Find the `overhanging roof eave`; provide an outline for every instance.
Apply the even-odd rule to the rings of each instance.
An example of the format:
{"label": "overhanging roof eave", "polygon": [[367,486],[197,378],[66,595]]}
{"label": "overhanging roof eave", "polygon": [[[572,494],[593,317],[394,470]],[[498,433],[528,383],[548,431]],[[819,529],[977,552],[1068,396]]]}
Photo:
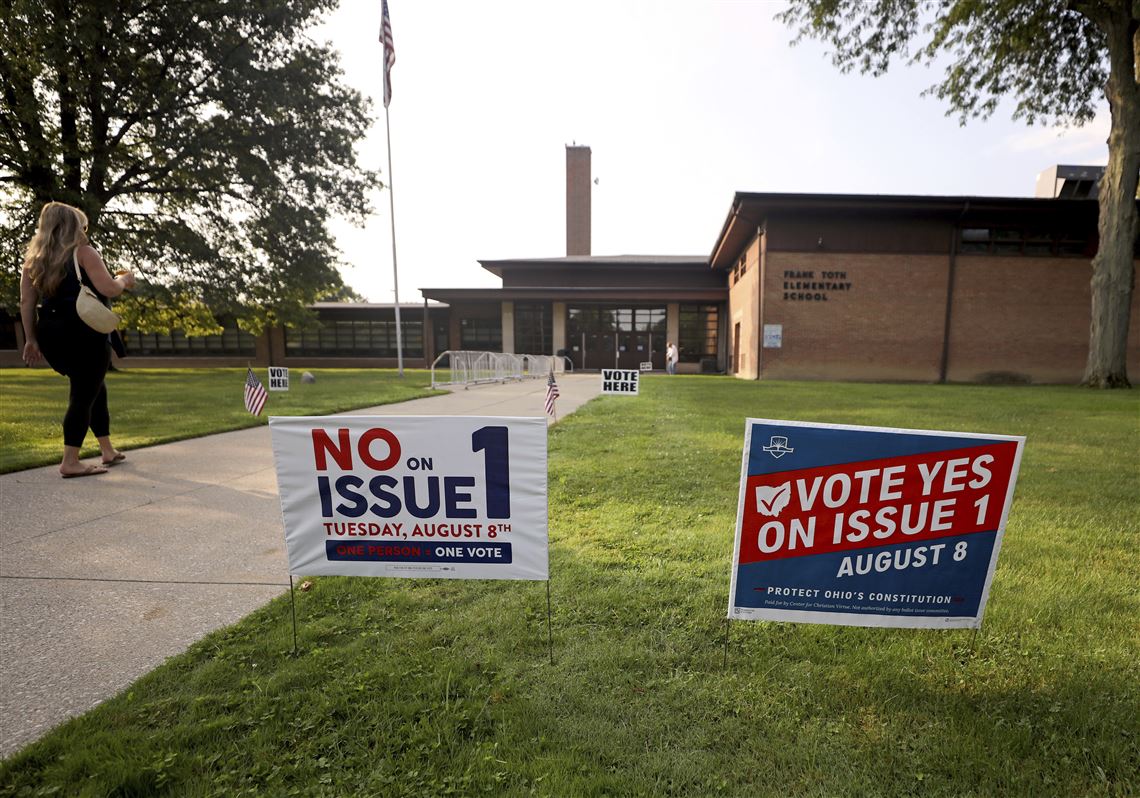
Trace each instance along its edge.
{"label": "overhanging roof eave", "polygon": [[446,302],[469,300],[511,300],[516,299],[546,301],[581,300],[596,301],[639,301],[646,300],[669,301],[725,301],[728,296],[728,287],[690,288],[679,288],[634,286],[630,287],[528,287],[459,289],[455,288],[419,288],[424,297]]}
{"label": "overhanging roof eave", "polygon": [[1032,212],[1077,214],[1097,212],[1096,200],[1024,197],[915,195],[755,193],[751,192],[736,192],[732,206],[709,258],[710,265],[714,270],[729,267],[759,226],[774,212],[806,212],[861,211],[871,213],[888,211],[940,215],[959,219],[964,207],[975,213],[1010,212]]}

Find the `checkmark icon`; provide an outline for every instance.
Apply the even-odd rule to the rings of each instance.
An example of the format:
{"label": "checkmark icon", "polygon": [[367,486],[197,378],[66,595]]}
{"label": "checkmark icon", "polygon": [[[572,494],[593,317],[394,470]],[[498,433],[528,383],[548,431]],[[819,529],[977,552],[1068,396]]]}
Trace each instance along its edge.
{"label": "checkmark icon", "polygon": [[778,486],[758,486],[755,490],[755,494],[757,509],[760,514],[771,517],[777,517],[789,503],[791,494],[791,482],[786,482]]}

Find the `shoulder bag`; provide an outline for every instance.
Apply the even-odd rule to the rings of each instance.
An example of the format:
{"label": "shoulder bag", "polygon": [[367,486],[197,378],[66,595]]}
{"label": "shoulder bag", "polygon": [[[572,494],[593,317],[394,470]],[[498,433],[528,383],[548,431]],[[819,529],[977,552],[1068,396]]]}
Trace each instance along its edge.
{"label": "shoulder bag", "polygon": [[102,333],[109,333],[117,328],[121,320],[120,316],[104,304],[93,290],[83,283],[81,271],[78,263],[76,250],[73,254],[73,261],[80,288],[76,301],[76,310],[81,320],[95,331]]}

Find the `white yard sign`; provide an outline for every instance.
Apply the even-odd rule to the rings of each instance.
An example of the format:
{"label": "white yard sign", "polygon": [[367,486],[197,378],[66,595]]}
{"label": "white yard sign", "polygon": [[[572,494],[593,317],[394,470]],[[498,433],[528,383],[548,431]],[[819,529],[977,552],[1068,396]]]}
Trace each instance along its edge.
{"label": "white yard sign", "polygon": [[268,373],[269,377],[268,382],[270,391],[289,391],[289,369],[286,367],[268,367]]}
{"label": "white yard sign", "polygon": [[639,391],[639,382],[640,372],[636,370],[603,369],[601,373],[601,394],[637,395]]}
{"label": "white yard sign", "polygon": [[339,416],[335,417],[272,417],[270,424],[291,574],[482,579],[546,580],[548,576],[546,423],[544,418]]}

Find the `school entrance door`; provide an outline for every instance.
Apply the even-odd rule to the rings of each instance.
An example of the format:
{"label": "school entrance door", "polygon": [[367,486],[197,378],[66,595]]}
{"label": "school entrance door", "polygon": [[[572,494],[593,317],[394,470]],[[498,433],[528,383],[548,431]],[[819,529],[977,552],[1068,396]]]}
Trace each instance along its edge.
{"label": "school entrance door", "polygon": [[576,369],[596,370],[612,368],[637,369],[642,362],[651,362],[654,369],[665,369],[666,308],[662,306],[634,307],[584,305],[567,308],[567,337],[568,351]]}

